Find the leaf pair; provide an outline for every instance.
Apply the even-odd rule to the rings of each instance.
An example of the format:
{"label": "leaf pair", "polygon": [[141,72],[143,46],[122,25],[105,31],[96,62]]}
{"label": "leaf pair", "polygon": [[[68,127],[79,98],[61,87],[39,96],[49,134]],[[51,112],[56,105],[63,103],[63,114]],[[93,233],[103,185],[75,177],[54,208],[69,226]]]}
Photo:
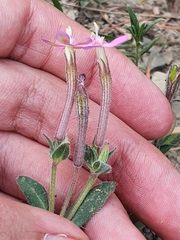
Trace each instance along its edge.
{"label": "leaf pair", "polygon": [[[94,187],[88,194],[81,205],[72,219],[72,223],[73,221],[77,226],[81,227],[90,220],[91,217],[103,206],[110,195],[110,194],[114,192],[116,184],[113,182],[103,182],[103,183]],[[33,179],[26,176],[19,176],[16,180],[21,190],[24,194],[28,202],[31,206],[33,206],[44,209],[44,210],[48,210],[48,196],[46,191],[44,187],[39,183]]]}
{"label": "leaf pair", "polygon": [[108,164],[107,163],[110,157],[112,156],[116,149],[113,149],[113,150],[109,152],[109,149],[108,144],[105,144],[105,145],[101,151],[99,155],[97,152],[97,148],[94,146],[90,146],[86,145],[84,158],[85,160],[86,165],[87,165],[91,172],[91,173],[98,174],[98,175],[102,173],[109,173],[111,170],[111,166]]}

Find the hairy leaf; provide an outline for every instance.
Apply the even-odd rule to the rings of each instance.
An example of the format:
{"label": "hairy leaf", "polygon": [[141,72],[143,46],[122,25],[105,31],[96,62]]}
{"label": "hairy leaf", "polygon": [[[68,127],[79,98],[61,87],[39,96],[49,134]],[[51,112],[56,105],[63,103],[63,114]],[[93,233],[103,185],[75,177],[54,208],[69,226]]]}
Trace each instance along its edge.
{"label": "hairy leaf", "polygon": [[72,223],[73,221],[77,226],[81,227],[88,222],[93,215],[102,207],[110,195],[110,194],[114,192],[116,184],[117,183],[111,182],[104,182],[101,184],[96,186],[91,190],[90,191],[81,205],[76,213],[72,219]]}
{"label": "hairy leaf", "polygon": [[25,196],[28,202],[31,206],[33,206],[47,210],[48,210],[49,205],[48,202],[48,196],[46,191],[44,187],[39,183],[33,179],[29,177],[25,176],[19,176],[16,180],[17,183],[21,190]]}

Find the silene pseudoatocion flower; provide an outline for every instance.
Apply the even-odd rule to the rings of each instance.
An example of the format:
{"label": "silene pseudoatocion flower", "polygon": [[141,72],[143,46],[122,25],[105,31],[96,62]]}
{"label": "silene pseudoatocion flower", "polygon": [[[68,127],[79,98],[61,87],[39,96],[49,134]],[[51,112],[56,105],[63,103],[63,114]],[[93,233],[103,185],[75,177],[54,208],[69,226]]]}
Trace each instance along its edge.
{"label": "silene pseudoatocion flower", "polygon": [[104,40],[104,37],[98,35],[98,31],[99,29],[96,23],[94,23],[95,27],[95,33],[92,33],[90,37],[85,38],[80,41],[81,42],[75,43],[74,37],[73,39],[72,35],[72,31],[70,26],[69,25],[67,29],[66,27],[66,32],[60,31],[58,31],[56,35],[56,40],[60,43],[54,43],[48,40],[44,39],[42,40],[45,42],[49,44],[58,48],[59,49],[63,49],[67,46],[74,47],[72,48],[79,49],[79,48],[86,49],[90,49],[96,47],[106,47],[104,48],[114,47],[127,41],[131,39],[130,38],[129,35],[125,35],[118,37],[112,41],[108,43],[107,44]]}

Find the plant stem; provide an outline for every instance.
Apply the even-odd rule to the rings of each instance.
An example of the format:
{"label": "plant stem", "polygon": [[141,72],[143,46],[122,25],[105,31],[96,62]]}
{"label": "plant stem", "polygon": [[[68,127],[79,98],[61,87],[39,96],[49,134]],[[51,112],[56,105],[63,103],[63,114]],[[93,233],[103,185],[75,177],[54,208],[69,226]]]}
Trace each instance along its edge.
{"label": "plant stem", "polygon": [[67,219],[71,220],[75,214],[85,198],[89,192],[92,186],[95,182],[97,178],[97,176],[98,175],[94,174],[92,175],[91,175],[83,190],[77,200],[72,207],[70,211],[67,216]]}
{"label": "plant stem", "polygon": [[55,200],[55,186],[56,178],[57,164],[56,165],[53,161],[52,165],[51,174],[51,180],[50,189],[49,204],[49,210],[50,212],[54,212]]}
{"label": "plant stem", "polygon": [[61,210],[60,215],[61,216],[63,217],[65,214],[70,201],[72,197],[73,191],[77,181],[79,170],[79,168],[75,167],[74,166],[74,171],[73,176],[69,190],[66,196],[66,198],[64,202],[63,206]]}
{"label": "plant stem", "polygon": [[136,66],[138,66],[139,56],[139,43],[136,43],[136,55],[135,62]]}

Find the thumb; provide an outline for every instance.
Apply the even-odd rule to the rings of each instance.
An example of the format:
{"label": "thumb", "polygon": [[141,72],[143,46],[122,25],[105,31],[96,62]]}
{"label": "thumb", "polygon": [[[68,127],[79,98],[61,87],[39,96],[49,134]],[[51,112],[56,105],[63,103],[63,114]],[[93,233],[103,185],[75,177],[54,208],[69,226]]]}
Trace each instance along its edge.
{"label": "thumb", "polygon": [[0,239],[3,240],[9,239],[18,240],[30,240],[28,239],[35,240],[87,240],[89,239],[78,227],[68,220],[52,213],[45,211],[41,209],[24,204],[4,197],[0,197],[0,204],[1,208],[0,213]]}

